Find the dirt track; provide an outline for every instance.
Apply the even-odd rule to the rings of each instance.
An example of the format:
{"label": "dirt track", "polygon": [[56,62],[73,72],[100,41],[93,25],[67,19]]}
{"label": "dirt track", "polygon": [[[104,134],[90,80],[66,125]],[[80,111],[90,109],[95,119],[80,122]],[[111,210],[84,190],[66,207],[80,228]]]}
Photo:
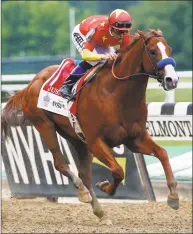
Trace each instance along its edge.
{"label": "dirt track", "polygon": [[2,201],[2,232],[5,233],[192,233],[192,201],[181,201],[179,210],[177,211],[173,210],[167,206],[165,202],[159,203],[149,203],[135,204],[127,203],[115,204],[109,203],[111,204],[102,203],[102,205],[107,212],[113,223],[111,226],[101,225],[98,220],[93,214],[89,204],[69,204],[51,203],[51,202],[39,199],[33,199],[21,200],[13,198],[8,200]]}

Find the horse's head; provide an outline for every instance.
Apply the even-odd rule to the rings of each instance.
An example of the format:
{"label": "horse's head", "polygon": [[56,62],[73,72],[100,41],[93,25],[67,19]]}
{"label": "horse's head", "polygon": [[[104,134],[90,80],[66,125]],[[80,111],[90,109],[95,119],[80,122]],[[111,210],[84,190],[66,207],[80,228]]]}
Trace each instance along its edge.
{"label": "horse's head", "polygon": [[176,64],[175,60],[171,57],[171,48],[163,36],[162,32],[160,30],[156,31],[155,30],[151,30],[148,32],[144,32],[137,30],[137,33],[139,37],[138,40],[142,39],[145,50],[144,48],[144,50],[142,60],[142,65],[145,72],[151,75],[151,74],[156,76],[157,80],[161,83],[164,89],[164,90],[168,91],[176,88],[178,83],[179,78],[176,73],[175,70]]}

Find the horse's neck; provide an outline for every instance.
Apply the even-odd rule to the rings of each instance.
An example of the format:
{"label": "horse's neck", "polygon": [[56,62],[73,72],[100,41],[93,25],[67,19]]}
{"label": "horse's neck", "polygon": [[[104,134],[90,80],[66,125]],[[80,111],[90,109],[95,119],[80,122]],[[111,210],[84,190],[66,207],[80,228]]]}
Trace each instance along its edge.
{"label": "horse's neck", "polygon": [[115,67],[115,70],[116,76],[121,77],[129,76],[133,74],[139,73],[140,72],[142,60],[143,50],[142,48],[143,46],[142,42],[139,41],[137,44],[132,47],[129,51],[125,53],[120,64]]}
{"label": "horse's neck", "polygon": [[[121,81],[114,78],[110,72],[110,74],[108,78],[109,81],[105,83],[109,85],[104,85],[105,89],[107,89],[107,93],[112,93],[116,94],[114,95],[119,104],[123,104],[125,107],[138,106],[140,103],[145,102],[145,94],[147,86],[148,81],[148,77],[144,76],[135,76],[128,79],[124,81]],[[142,68],[141,67],[143,51],[142,48],[143,44],[139,42],[138,47],[137,45],[130,49],[130,51],[125,54],[120,64],[116,66],[115,71],[116,76],[121,77],[129,76],[138,73],[142,72]]]}

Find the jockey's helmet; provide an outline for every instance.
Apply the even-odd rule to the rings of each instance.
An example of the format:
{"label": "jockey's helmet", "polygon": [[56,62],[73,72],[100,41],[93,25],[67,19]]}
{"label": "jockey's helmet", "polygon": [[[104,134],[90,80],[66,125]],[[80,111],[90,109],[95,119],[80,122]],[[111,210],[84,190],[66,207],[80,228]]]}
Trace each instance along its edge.
{"label": "jockey's helmet", "polygon": [[108,19],[110,27],[117,30],[123,31],[127,31],[131,29],[132,25],[132,18],[130,14],[124,10],[121,9],[117,9],[115,10],[110,14]]}

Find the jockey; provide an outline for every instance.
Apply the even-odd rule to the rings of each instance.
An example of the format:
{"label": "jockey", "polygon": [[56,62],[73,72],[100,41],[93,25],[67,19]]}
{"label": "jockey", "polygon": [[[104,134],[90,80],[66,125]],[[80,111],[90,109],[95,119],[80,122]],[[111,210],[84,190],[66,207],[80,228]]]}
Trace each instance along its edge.
{"label": "jockey", "polygon": [[69,99],[71,95],[71,91],[72,87],[79,78],[89,69],[94,66],[102,60],[112,60],[116,59],[117,55],[113,46],[119,45],[121,49],[126,46],[130,43],[130,36],[129,31],[132,27],[132,18],[129,13],[124,10],[116,9],[109,16],[99,15],[92,16],[85,19],[79,24],[74,27],[72,34],[72,39],[75,46],[81,55],[83,61],[75,67],[71,73],[67,78],[61,88],[59,92],[62,97]]}

